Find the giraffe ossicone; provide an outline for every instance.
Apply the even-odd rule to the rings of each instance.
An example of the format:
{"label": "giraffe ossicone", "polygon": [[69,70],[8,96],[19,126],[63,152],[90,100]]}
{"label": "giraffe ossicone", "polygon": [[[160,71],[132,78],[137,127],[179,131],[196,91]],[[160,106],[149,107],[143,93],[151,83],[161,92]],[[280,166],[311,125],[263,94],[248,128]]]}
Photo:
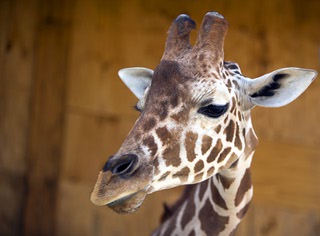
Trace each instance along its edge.
{"label": "giraffe ossicone", "polygon": [[224,61],[223,46],[228,24],[224,17],[217,13],[207,13],[204,17],[194,47],[189,42],[190,31],[196,28],[195,22],[185,14],[178,16],[169,29],[165,50],[160,63],[154,71],[140,67],[119,70],[119,76],[139,100],[136,106],[141,114],[116,154],[110,157],[101,171],[91,196],[91,201],[97,205],[107,205],[119,213],[132,213],[141,205],[147,194],[181,185],[189,185],[184,195],[174,206],[168,207],[163,219],[163,223],[153,234],[158,235],[228,235],[233,233],[248,208],[252,195],[252,187],[249,170],[257,141],[251,122],[250,111],[254,106],[277,107],[286,105],[298,97],[311,83],[318,73],[314,70],[291,67],[280,69],[255,79],[245,77],[236,63]]}

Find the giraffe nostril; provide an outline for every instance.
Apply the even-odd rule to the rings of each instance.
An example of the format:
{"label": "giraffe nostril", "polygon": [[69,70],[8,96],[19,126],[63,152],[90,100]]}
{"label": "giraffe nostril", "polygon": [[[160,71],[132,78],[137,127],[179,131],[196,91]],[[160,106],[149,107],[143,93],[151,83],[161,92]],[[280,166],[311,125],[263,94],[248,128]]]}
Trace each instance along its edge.
{"label": "giraffe nostril", "polygon": [[126,154],[122,156],[117,158],[112,159],[107,162],[105,166],[107,166],[106,170],[110,170],[114,175],[122,175],[129,174],[133,173],[136,168],[138,164],[138,156],[134,154]]}

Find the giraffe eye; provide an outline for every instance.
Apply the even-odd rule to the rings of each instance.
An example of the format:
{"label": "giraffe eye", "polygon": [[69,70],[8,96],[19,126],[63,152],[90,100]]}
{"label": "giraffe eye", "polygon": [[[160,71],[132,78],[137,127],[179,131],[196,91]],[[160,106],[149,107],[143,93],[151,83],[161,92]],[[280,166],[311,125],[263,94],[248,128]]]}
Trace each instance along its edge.
{"label": "giraffe eye", "polygon": [[203,107],[198,110],[198,114],[199,113],[212,118],[217,118],[224,114],[227,111],[228,107],[229,104],[223,105],[215,105],[211,104],[207,106],[205,106]]}

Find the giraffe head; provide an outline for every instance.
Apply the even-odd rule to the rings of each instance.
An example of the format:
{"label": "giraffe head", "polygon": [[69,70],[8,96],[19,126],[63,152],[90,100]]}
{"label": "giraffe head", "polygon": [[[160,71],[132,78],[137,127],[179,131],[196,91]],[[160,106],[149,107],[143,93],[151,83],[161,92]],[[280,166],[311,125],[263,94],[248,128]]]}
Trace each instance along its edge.
{"label": "giraffe head", "polygon": [[249,150],[254,149],[253,138],[254,134],[251,128],[250,110],[256,105],[268,107],[278,107],[288,104],[300,95],[310,84],[316,76],[316,72],[312,70],[293,68],[282,68],[253,80],[243,76],[237,64],[230,62],[224,62],[223,46],[228,24],[224,17],[214,12],[208,12],[204,18],[195,45],[191,46],[189,42],[190,31],[195,28],[195,22],[186,15],[180,15],[173,23],[169,30],[166,46],[161,62],[154,71],[143,68],[132,68],[120,70],[119,75],[124,82],[136,96],[139,100],[136,106],[141,113],[135,124],[117,153],[110,157],[100,173],[91,197],[92,202],[98,205],[107,205],[117,212],[122,213],[129,213],[134,211],[140,206],[147,194],[163,189],[167,189],[180,185],[199,183],[228,168],[236,168],[237,160]]}

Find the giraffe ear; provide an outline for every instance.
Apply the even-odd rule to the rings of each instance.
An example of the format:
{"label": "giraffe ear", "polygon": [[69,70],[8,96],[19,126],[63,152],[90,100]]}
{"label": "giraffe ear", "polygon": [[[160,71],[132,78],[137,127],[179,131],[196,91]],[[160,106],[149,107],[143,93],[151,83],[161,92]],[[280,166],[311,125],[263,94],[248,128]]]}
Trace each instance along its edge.
{"label": "giraffe ear", "polygon": [[119,70],[118,74],[121,79],[125,84],[133,93],[138,99],[142,99],[144,92],[146,89],[151,83],[153,72],[153,70],[141,67],[133,67],[131,68],[126,68]]}
{"label": "giraffe ear", "polygon": [[282,68],[260,77],[252,80],[246,80],[246,91],[249,96],[249,109],[256,105],[266,107],[279,107],[284,106],[288,104],[294,100],[304,92],[315,78],[317,76],[317,72],[313,70],[308,69],[296,68]]}

